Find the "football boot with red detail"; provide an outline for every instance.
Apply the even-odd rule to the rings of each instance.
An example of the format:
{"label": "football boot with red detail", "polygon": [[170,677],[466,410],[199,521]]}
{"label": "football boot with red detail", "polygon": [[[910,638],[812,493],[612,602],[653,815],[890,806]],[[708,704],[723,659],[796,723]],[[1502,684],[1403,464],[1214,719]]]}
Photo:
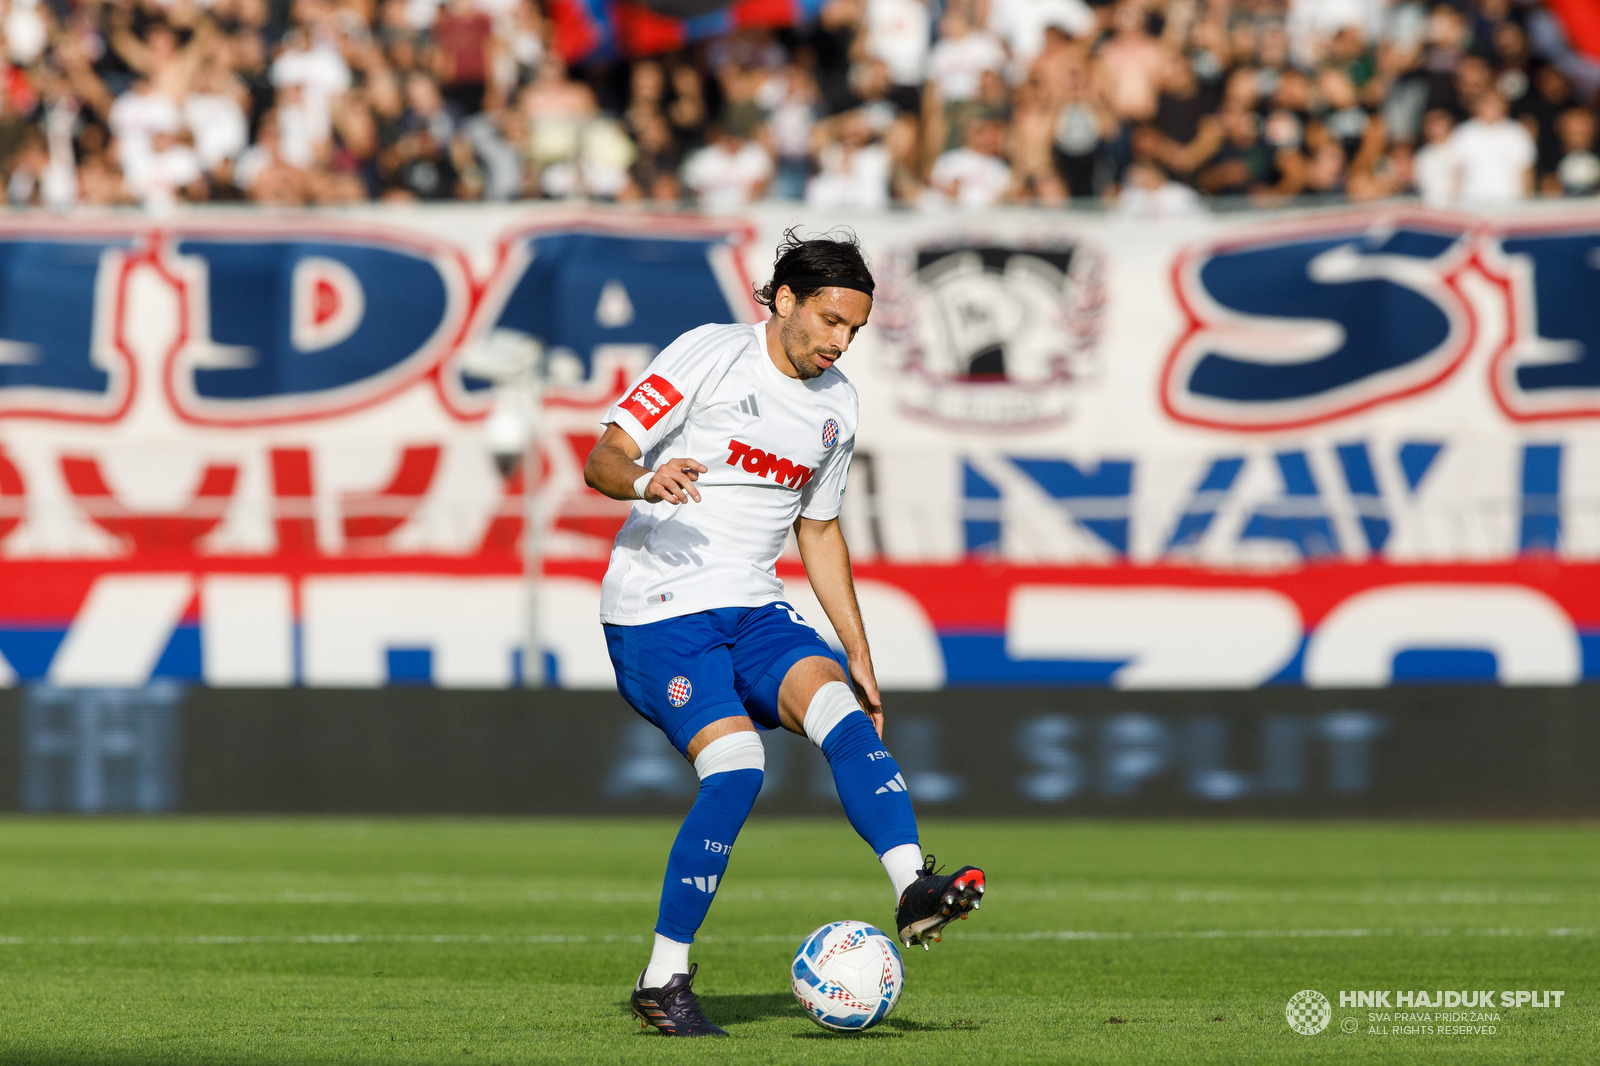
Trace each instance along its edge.
{"label": "football boot with red detail", "polygon": [[636,987],[631,996],[632,1015],[639,1019],[641,1028],[653,1027],[666,1036],[699,1037],[703,1036],[724,1037],[729,1035],[725,1030],[713,1024],[705,1017],[691,988],[699,964],[692,964],[687,974],[676,974],[664,986],[657,988]]}
{"label": "football boot with red detail", "polygon": [[908,948],[919,944],[928,950],[930,941],[941,941],[943,927],[955,919],[966,919],[972,911],[979,909],[985,889],[984,871],[967,865],[948,875],[936,872],[934,855],[929,854],[918,878],[902,894],[896,910],[896,926],[900,939]]}

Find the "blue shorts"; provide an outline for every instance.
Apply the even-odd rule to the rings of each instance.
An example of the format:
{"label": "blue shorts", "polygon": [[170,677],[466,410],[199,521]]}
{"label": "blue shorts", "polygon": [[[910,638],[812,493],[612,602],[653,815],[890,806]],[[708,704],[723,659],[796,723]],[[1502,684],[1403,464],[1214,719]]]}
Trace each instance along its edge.
{"label": "blue shorts", "polygon": [[707,724],[726,717],[747,715],[761,729],[779,727],[778,691],[789,669],[801,659],[816,656],[834,657],[831,649],[789,604],[780,602],[756,608],[721,608],[639,625],[603,625],[620,692],[638,713],[664,731],[675,747],[687,756],[687,744]]}

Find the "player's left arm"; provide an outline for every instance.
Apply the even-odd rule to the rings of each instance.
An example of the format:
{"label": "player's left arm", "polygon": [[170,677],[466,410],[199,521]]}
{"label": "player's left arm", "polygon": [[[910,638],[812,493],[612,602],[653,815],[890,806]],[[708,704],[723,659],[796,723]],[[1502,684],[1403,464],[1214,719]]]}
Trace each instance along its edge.
{"label": "player's left arm", "polygon": [[838,518],[811,519],[801,516],[794,526],[798,547],[811,585],[823,609],[834,628],[847,654],[850,679],[858,697],[881,737],[883,730],[882,702],[875,677],[870,651],[854,587],[848,549]]}

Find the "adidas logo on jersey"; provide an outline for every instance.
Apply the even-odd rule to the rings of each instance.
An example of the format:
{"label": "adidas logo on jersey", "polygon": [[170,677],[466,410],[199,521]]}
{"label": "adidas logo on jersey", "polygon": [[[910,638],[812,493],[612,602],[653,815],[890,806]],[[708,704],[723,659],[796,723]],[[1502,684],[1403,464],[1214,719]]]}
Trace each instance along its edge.
{"label": "adidas logo on jersey", "polygon": [[811,469],[734,439],[728,442],[730,454],[726,465],[741,465],[744,470],[762,477],[772,477],[775,481],[786,484],[793,488],[801,488],[809,481],[813,473]]}
{"label": "adidas logo on jersey", "polygon": [[713,874],[708,876],[685,877],[681,879],[682,883],[692,885],[700,891],[714,894],[719,880],[718,875]]}
{"label": "adidas logo on jersey", "polygon": [[884,785],[876,790],[874,794],[881,794],[889,792],[906,792],[907,788],[904,780],[902,774],[898,773]]}
{"label": "adidas logo on jersey", "polygon": [[739,405],[741,411],[752,416],[759,417],[760,415],[756,394],[752,393],[745,398],[740,400]]}

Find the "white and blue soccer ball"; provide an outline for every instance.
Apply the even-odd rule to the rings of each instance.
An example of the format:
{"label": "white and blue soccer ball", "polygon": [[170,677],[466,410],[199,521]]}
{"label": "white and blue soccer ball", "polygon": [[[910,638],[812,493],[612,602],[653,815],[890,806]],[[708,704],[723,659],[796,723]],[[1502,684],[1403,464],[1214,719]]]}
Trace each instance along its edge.
{"label": "white and blue soccer ball", "polygon": [[791,969],[791,989],[809,1018],[822,1027],[839,1032],[863,1031],[877,1025],[893,1011],[905,983],[902,960],[892,939],[873,926],[859,921],[840,921],[823,926],[805,938],[795,956]]}

